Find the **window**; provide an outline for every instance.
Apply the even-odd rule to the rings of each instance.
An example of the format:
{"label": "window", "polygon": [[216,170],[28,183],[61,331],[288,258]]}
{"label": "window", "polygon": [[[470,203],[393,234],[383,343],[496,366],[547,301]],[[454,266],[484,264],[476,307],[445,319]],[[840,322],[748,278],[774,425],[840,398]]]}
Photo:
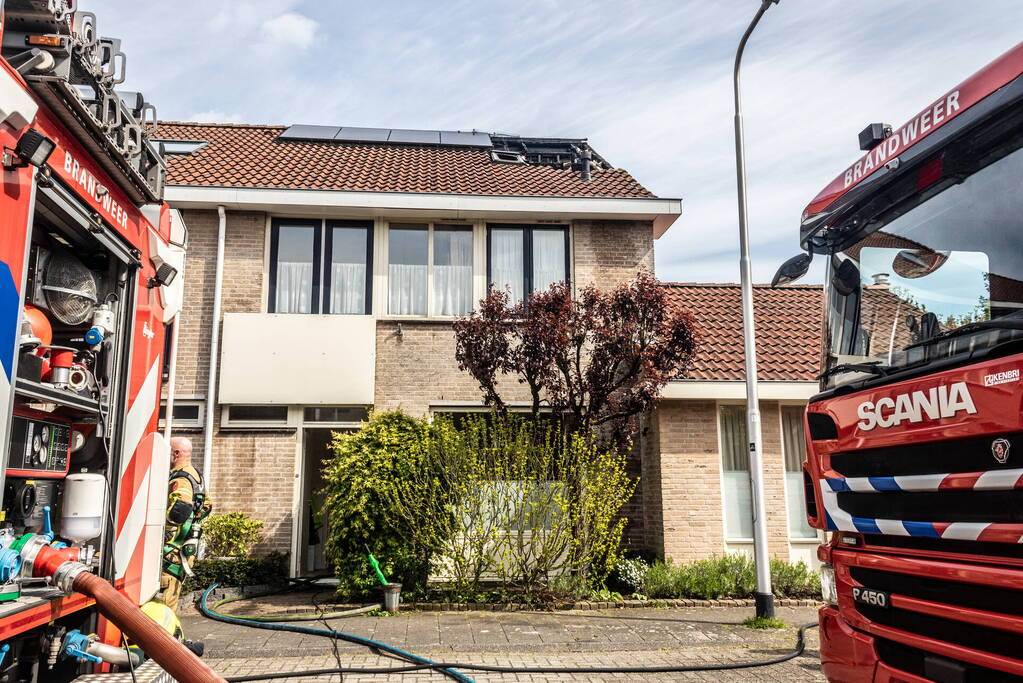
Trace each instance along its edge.
{"label": "window", "polygon": [[246,429],[267,429],[290,428],[296,427],[301,413],[284,405],[232,405],[223,406],[221,416],[221,429],[239,428]]}
{"label": "window", "polygon": [[788,512],[788,525],[790,539],[818,539],[817,531],[807,524],[805,510],[805,493],[802,470],[802,465],[806,457],[806,448],[804,426],[805,406],[784,406],[782,410],[782,424],[785,467],[785,483]]}
{"label": "window", "polygon": [[569,279],[568,230],[564,227],[551,226],[491,225],[488,230],[488,281],[491,287],[507,291],[512,302],[520,301],[525,294],[546,289],[552,284]]}
{"label": "window", "polygon": [[368,411],[365,407],[351,406],[317,406],[304,408],[304,422],[309,423],[360,423],[368,420]]}
{"label": "window", "polygon": [[389,265],[388,269],[389,295],[388,312],[393,315],[427,315],[429,232],[429,226],[392,224],[389,231]]}
{"label": "window", "polygon": [[726,538],[730,540],[744,540],[753,538],[752,507],[746,415],[745,405],[721,405],[720,410],[720,432],[723,479],[723,494],[725,513],[725,526]]}
{"label": "window", "polygon": [[333,221],[286,219],[274,219],[271,230],[270,281],[268,309],[272,313],[302,313],[369,314],[371,301],[372,223],[363,221]]}
{"label": "window", "polygon": [[[196,400],[181,399],[176,397],[174,402],[172,428],[202,428],[204,423],[204,401]],[[166,419],[166,402],[162,400],[159,410],[159,421],[161,427],[165,425]]]}
{"label": "window", "polygon": [[446,316],[465,315],[473,309],[473,233],[471,227],[457,225],[409,224],[391,223],[388,234],[388,302],[387,311],[389,315]]}

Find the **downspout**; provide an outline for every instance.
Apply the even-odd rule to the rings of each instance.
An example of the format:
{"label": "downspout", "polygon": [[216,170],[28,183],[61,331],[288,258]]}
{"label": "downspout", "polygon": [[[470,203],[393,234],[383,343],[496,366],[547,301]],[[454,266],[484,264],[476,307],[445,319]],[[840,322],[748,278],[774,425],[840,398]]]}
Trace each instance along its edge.
{"label": "downspout", "polygon": [[211,489],[213,434],[216,400],[215,394],[217,381],[223,275],[223,266],[225,247],[226,221],[226,213],[223,205],[218,205],[217,209],[219,218],[218,225],[217,250],[215,265],[215,274],[208,382],[206,396],[202,477],[207,490]]}

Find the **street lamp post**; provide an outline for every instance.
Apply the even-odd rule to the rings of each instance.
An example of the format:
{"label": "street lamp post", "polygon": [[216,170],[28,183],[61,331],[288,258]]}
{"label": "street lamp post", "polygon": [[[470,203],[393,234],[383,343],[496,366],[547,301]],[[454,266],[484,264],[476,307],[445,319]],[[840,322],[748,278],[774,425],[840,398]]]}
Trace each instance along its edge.
{"label": "street lamp post", "polygon": [[757,582],[755,598],[757,617],[774,617],[774,609],[767,541],[766,506],[764,498],[762,452],[762,439],[758,398],[752,278],[749,249],[745,159],[740,94],[740,68],[742,56],[747,42],[762,17],[772,3],[776,5],[779,0],[763,0],[760,7],[739,43],[735,58],[733,77],[735,112],[734,116],[740,245],[740,269],[743,319],[747,408],[747,431],[749,442],[749,458],[754,530],[754,553]]}

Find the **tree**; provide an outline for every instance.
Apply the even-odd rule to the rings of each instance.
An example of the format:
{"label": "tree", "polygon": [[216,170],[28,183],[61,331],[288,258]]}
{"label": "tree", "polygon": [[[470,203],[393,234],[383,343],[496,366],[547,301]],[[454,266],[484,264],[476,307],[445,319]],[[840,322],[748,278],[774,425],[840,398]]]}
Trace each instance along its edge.
{"label": "tree", "polygon": [[500,412],[508,411],[502,379],[508,375],[527,387],[534,416],[545,408],[566,416],[572,429],[590,428],[621,444],[635,433],[637,416],[650,407],[667,381],[684,376],[690,367],[700,338],[697,325],[691,312],[671,306],[657,280],[645,273],[606,292],[591,286],[583,288],[575,298],[570,285],[562,281],[513,305],[505,291],[493,290],[472,314],[455,322],[456,354],[460,369],[468,372],[478,381],[486,402]]}

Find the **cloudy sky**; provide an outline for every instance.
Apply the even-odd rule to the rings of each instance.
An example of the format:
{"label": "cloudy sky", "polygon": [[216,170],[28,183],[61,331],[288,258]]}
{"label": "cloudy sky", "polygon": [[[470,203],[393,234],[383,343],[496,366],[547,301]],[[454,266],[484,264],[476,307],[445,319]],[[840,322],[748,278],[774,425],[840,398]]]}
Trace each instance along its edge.
{"label": "cloudy sky", "polygon": [[[97,13],[100,34],[121,37],[128,57],[128,87],[143,90],[163,119],[288,124],[295,123],[430,129],[475,129],[541,136],[585,137],[610,163],[626,169],[657,195],[683,198],[683,215],[657,245],[657,271],[662,280],[731,282],[738,278],[731,75],[735,45],[759,4],[759,0],[375,0],[371,2],[268,0],[177,0],[173,2],[82,0],[80,7]],[[899,124],[1020,40],[1023,12],[1021,0],[784,0],[769,10],[748,47],[744,64],[744,95],[755,277],[767,281],[782,260],[797,251],[797,223],[807,202],[858,155],[856,135],[870,121]]]}

